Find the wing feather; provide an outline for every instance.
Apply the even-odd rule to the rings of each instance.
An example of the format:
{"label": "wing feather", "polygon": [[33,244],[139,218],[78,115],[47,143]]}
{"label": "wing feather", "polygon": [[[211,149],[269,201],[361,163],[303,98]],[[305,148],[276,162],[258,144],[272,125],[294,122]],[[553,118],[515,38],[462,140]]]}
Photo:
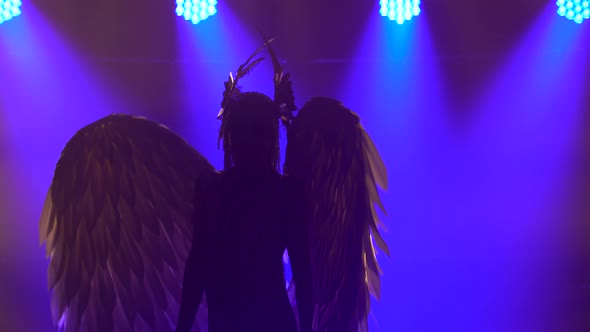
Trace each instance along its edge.
{"label": "wing feather", "polygon": [[144,118],[121,115],[111,115],[81,129],[68,141],[57,164],[39,223],[40,241],[46,245],[46,252],[50,260],[48,271],[48,285],[52,292],[51,311],[59,331],[170,331],[178,313],[184,265],[190,248],[193,226],[193,196],[196,180],[202,172],[214,170],[208,161],[187,143],[168,129]]}
{"label": "wing feather", "polygon": [[366,156],[368,161],[370,165],[371,173],[375,179],[375,183],[384,190],[388,190],[388,176],[386,166],[380,154],[373,141],[368,134],[365,129],[361,129],[364,137],[365,149]]}
{"label": "wing feather", "polygon": [[378,264],[374,244],[389,255],[389,250],[378,230],[384,226],[378,219],[377,207],[386,212],[377,188],[387,188],[387,170],[374,144],[359,122],[358,116],[345,108],[337,101],[325,98],[314,98],[301,109],[289,128],[285,168],[286,174],[299,178],[305,185],[311,212],[310,239],[316,308],[314,322],[316,331],[367,331],[371,295],[378,299],[380,295],[381,283],[380,279],[381,271]]}

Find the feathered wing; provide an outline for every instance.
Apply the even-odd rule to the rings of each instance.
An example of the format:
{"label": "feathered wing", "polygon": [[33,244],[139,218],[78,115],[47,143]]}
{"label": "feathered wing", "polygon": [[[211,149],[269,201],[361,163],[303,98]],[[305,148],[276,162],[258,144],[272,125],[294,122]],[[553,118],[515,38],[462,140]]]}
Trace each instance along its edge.
{"label": "feathered wing", "polygon": [[52,291],[51,308],[53,318],[60,331],[169,331],[176,322],[179,308],[184,267],[193,235],[193,214],[195,183],[201,173],[214,170],[209,162],[181,138],[165,127],[144,118],[124,115],[110,115],[77,131],[66,145],[57,164],[40,222],[40,243],[46,242],[46,250],[49,257],[48,284]]}
{"label": "feathered wing", "polygon": [[387,188],[387,174],[385,166],[375,146],[367,133],[360,124],[358,117],[335,100],[324,98],[314,98],[301,109],[288,130],[288,141],[286,154],[285,173],[303,181],[310,206],[311,221],[310,234],[311,257],[314,281],[315,310],[314,331],[367,331],[371,295],[380,298],[380,269],[378,265],[374,243],[389,256],[389,249],[378,231],[379,223],[376,206],[384,210],[377,187]]}

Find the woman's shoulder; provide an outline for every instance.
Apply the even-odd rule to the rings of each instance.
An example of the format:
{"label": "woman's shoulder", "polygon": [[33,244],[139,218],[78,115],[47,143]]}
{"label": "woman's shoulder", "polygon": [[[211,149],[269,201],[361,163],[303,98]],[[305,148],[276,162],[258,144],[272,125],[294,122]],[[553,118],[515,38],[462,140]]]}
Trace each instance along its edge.
{"label": "woman's shoulder", "polygon": [[222,173],[214,170],[209,171],[204,171],[196,177],[195,189],[197,193],[203,193],[206,195],[213,190],[218,187],[221,182],[223,175]]}
{"label": "woman's shoulder", "polygon": [[223,176],[223,172],[215,170],[206,170],[208,171],[204,171],[197,176],[197,182],[205,184],[206,183],[211,183],[217,181],[219,181]]}

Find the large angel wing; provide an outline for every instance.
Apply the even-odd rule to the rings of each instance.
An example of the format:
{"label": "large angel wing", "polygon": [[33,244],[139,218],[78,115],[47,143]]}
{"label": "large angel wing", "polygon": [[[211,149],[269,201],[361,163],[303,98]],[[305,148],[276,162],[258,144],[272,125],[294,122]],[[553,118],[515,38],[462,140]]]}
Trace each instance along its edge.
{"label": "large angel wing", "polygon": [[387,172],[378,152],[369,136],[359,123],[359,118],[337,101],[326,98],[314,98],[301,109],[288,130],[288,140],[284,170],[286,174],[300,179],[305,185],[307,197],[311,210],[310,242],[316,307],[315,305],[314,331],[368,331],[367,319],[370,309],[370,295],[380,298],[380,270],[377,261],[374,242],[389,255],[389,250],[378,230],[379,222],[375,204],[384,210],[378,191],[378,186],[385,189],[387,185]]}
{"label": "large angel wing", "polygon": [[209,162],[181,138],[165,127],[144,118],[124,115],[111,115],[82,128],[67,143],[56,166],[53,180],[47,196],[39,227],[41,243],[46,242],[46,252],[49,257],[48,284],[52,291],[51,312],[59,331],[170,331],[178,314],[184,268],[193,235],[193,197],[196,179],[203,172],[213,170]]}

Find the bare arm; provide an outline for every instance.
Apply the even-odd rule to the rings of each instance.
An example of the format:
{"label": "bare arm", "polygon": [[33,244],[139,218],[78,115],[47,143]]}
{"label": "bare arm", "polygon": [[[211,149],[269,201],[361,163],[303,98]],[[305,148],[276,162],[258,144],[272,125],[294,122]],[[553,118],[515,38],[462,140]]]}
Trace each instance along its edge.
{"label": "bare arm", "polygon": [[208,197],[206,191],[211,189],[209,181],[205,181],[204,176],[198,183],[195,193],[195,215],[193,220],[195,221],[195,227],[191,249],[186,263],[183,281],[182,296],[176,332],[187,332],[191,330],[200,304],[205,290],[205,276],[206,252],[207,248],[206,235],[207,227],[203,227],[211,222],[211,213],[208,213],[213,206],[208,206],[206,199]]}
{"label": "bare arm", "polygon": [[183,282],[182,292],[182,296],[177,327],[175,332],[187,332],[192,329],[197,311],[204,293],[204,288],[203,267],[204,263],[203,246],[200,241],[194,241],[186,264]]}
{"label": "bare arm", "polygon": [[292,181],[288,181],[285,189],[289,200],[285,202],[286,206],[285,209],[288,226],[288,237],[287,248],[292,268],[295,285],[295,293],[299,314],[300,332],[308,332],[312,331],[312,324],[314,307],[313,298],[313,293],[312,274],[308,241],[308,226],[309,222],[308,213],[308,207],[305,200],[305,196],[302,187]]}

